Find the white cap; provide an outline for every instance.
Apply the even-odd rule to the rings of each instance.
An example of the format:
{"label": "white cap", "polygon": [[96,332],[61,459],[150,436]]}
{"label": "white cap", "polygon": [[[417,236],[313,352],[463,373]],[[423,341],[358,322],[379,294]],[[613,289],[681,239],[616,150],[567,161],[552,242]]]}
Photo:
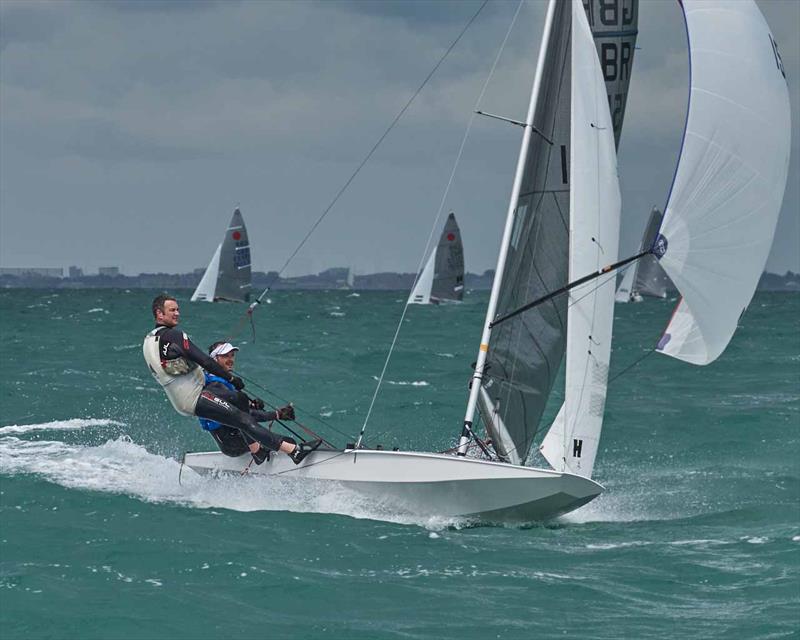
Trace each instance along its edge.
{"label": "white cap", "polygon": [[221,355],[225,355],[233,351],[237,351],[240,349],[227,342],[226,342],[219,345],[212,350],[210,354],[211,357],[214,358]]}

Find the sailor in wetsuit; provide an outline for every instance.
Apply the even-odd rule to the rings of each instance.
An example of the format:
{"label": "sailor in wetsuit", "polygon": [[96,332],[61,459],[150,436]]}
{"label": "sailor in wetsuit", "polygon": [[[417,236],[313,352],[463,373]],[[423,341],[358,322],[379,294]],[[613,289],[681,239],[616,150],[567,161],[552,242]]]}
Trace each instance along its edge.
{"label": "sailor in wetsuit", "polygon": [[[295,420],[294,410],[291,404],[274,411],[264,411],[264,402],[257,398],[250,398],[244,392],[236,390],[232,382],[213,373],[205,372],[205,388],[211,390],[219,396],[230,399],[237,408],[248,413],[258,422],[270,422],[277,419],[286,420]],[[210,433],[224,455],[235,457],[250,452],[256,462],[260,464],[269,457],[269,449],[245,435],[242,431],[205,418],[200,418],[199,421],[202,428]],[[224,369],[231,374],[234,370],[236,353],[240,349],[227,342],[215,342],[209,348],[209,355]],[[287,437],[283,439],[287,441],[295,442]]]}
{"label": "sailor in wetsuit", "polygon": [[[153,300],[152,311],[157,326],[144,338],[143,352],[146,363],[157,382],[162,386],[176,411],[182,415],[209,419],[233,428],[272,451],[281,451],[288,454],[297,465],[312,451],[319,446],[320,441],[297,444],[283,438],[260,425],[252,415],[236,406],[235,392],[244,389],[243,380],[225,369],[191,342],[185,333],[176,328],[180,318],[179,306],[175,299],[167,295],[159,295]],[[234,391],[206,385],[203,373],[200,367],[230,383],[234,387]]]}

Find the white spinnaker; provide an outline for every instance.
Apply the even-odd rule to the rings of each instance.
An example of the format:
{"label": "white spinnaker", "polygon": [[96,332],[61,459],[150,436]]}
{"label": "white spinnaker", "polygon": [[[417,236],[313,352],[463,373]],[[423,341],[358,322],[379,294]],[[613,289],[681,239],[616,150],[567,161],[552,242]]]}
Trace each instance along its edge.
{"label": "white spinnaker", "polygon": [[191,301],[207,301],[212,302],[214,301],[216,285],[218,277],[220,257],[222,245],[220,242],[201,280],[191,298]]}
{"label": "white spinnaker", "polygon": [[777,46],[762,15],[753,0],[682,0],[689,41],[691,90],[683,147],[656,249],[661,265],[683,296],[657,348],[663,353],[694,364],[703,365],[713,361],[724,351],[753,295],[771,248],[787,178],[791,133],[788,91]]}
{"label": "white spinnaker", "polygon": [[[571,197],[569,276],[570,282],[598,270],[606,265],[617,261],[621,205],[614,135],[603,78],[589,26],[580,0],[573,0],[572,17],[572,56],[571,153]],[[615,287],[614,278],[599,278],[574,289],[569,293],[565,401],[556,420],[543,441],[540,451],[555,469],[566,470],[585,477],[591,477],[603,420],[611,348]]]}
{"label": "white spinnaker", "polygon": [[418,280],[416,285],[409,296],[407,304],[429,304],[434,276],[434,269],[436,257],[436,248],[434,248]]}
{"label": "white spinnaker", "polygon": [[622,280],[615,296],[615,301],[621,303],[629,303],[631,292],[635,277],[636,271],[636,263],[631,263],[625,272]]}

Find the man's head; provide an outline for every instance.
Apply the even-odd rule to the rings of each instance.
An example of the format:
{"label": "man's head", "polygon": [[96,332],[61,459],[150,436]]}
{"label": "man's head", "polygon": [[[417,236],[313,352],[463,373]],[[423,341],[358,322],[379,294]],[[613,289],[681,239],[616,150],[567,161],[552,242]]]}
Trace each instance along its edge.
{"label": "man's head", "polygon": [[212,344],[209,348],[209,355],[213,358],[228,372],[232,372],[234,368],[236,352],[240,349],[227,342],[220,341]]}
{"label": "man's head", "polygon": [[176,299],[166,294],[162,294],[153,299],[152,305],[152,310],[154,318],[157,324],[169,327],[173,327],[178,324],[180,317],[179,306]]}

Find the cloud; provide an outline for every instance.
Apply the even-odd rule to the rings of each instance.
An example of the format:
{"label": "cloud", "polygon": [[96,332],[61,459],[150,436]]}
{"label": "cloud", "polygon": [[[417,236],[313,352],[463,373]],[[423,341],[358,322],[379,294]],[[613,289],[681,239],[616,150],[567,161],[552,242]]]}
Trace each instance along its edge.
{"label": "cloud", "polygon": [[[155,2],[1,3],[0,8],[0,160],[4,169],[0,175],[0,252],[4,264],[97,264],[119,262],[131,273],[146,269],[185,270],[205,263],[234,205],[242,205],[252,233],[256,268],[279,266],[479,6],[480,2],[357,2]],[[490,2],[334,210],[293,267],[300,273],[350,261],[358,269],[414,269],[442,195],[466,124],[517,3]],[[687,84],[685,38],[679,9],[667,2],[642,2],[640,34],[620,155],[624,202],[622,250],[636,246],[650,206],[665,200],[676,162],[685,113]],[[518,128],[478,117],[445,207],[456,209],[464,235],[469,269],[493,268],[519,143]],[[484,110],[520,119],[525,114],[541,28],[543,3],[526,3],[481,104]],[[795,29],[800,3],[762,3],[780,45],[792,89],[793,113],[797,114],[800,55]],[[790,182],[771,268],[799,268],[796,214],[800,193]],[[182,228],[181,242],[162,241],[145,232],[166,218]],[[40,244],[20,243],[22,219],[44,230]],[[104,238],[86,251],[77,249],[96,233]],[[797,177],[797,117],[791,175]],[[392,244],[373,242],[375,237],[392,237]]]}

